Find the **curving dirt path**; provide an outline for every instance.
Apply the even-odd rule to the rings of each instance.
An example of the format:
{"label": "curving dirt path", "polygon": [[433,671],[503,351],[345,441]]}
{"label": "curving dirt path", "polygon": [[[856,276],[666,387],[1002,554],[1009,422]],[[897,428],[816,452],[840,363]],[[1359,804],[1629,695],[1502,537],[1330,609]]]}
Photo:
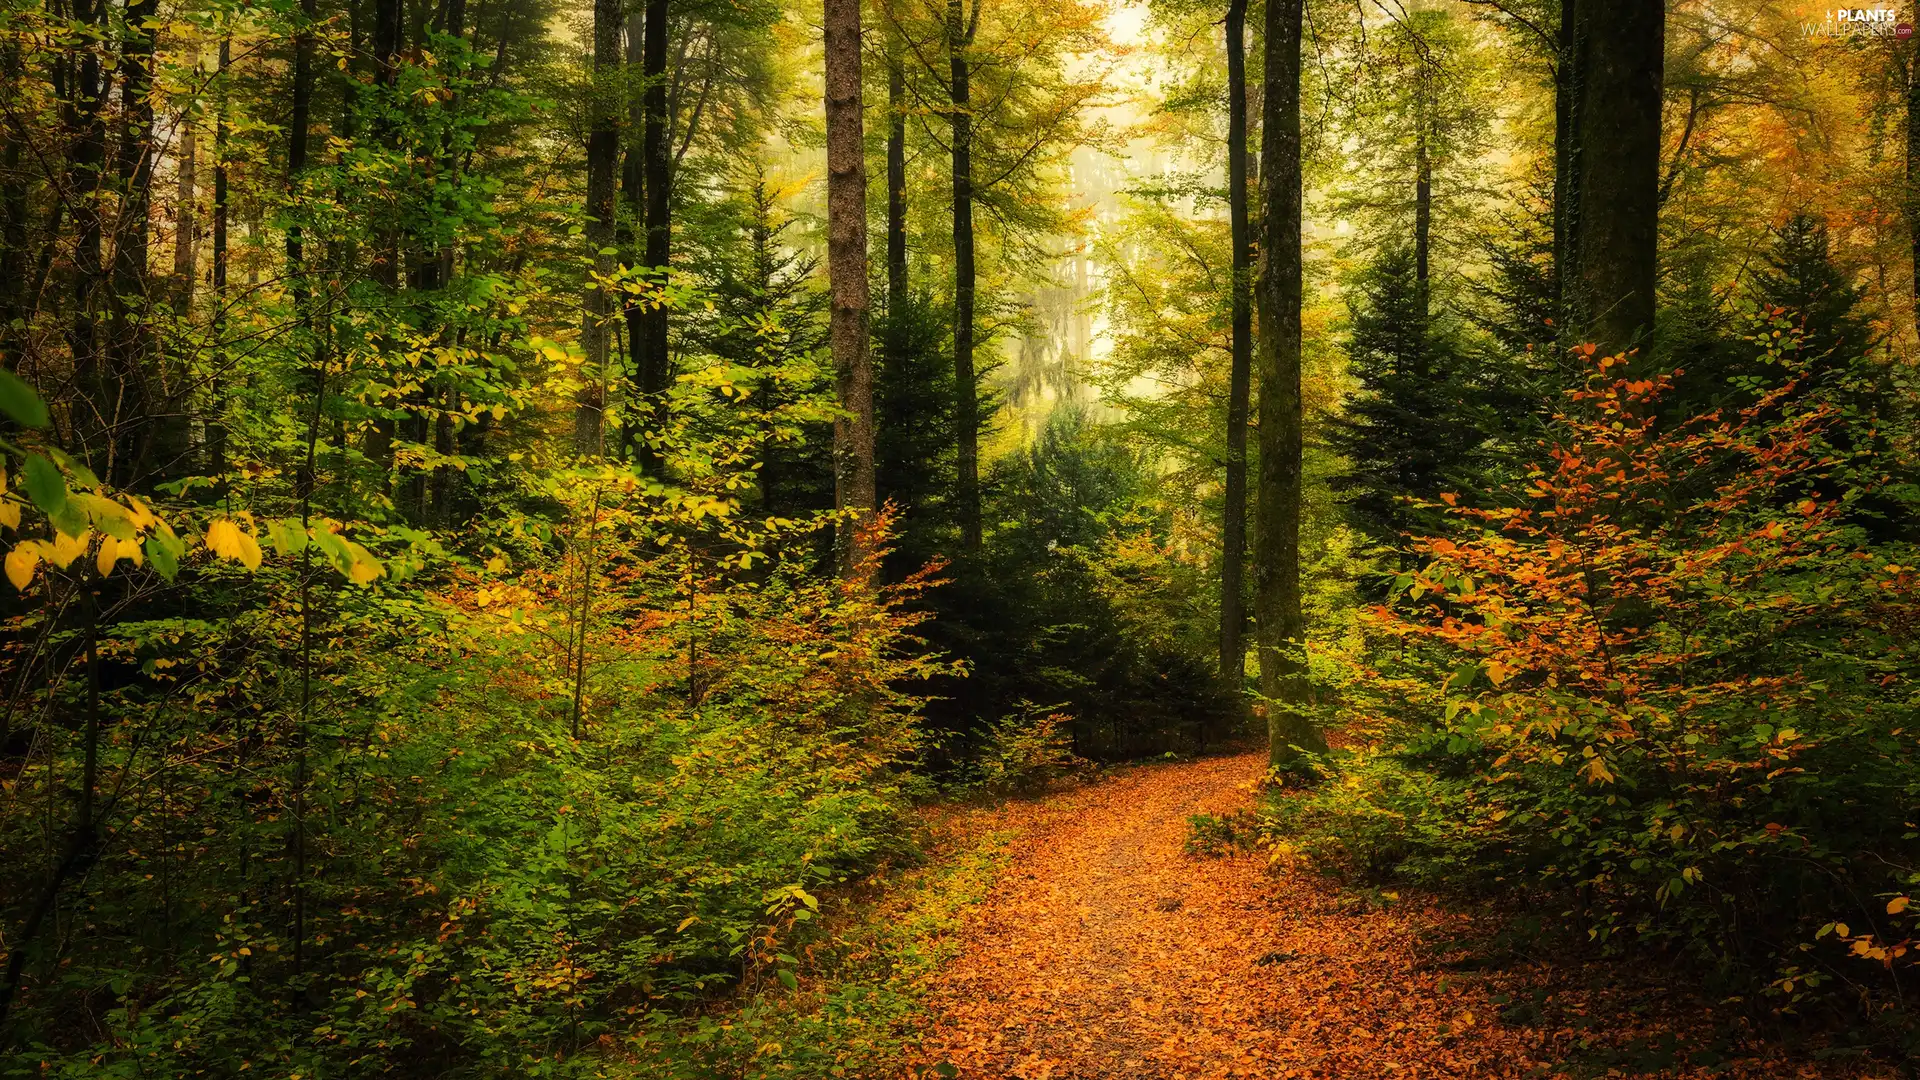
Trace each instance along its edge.
{"label": "curving dirt path", "polygon": [[[1592,1023],[1570,1019],[1594,1013],[1605,993],[1576,989],[1546,998],[1548,1010],[1500,1016],[1522,978],[1463,972],[1430,943],[1467,935],[1467,921],[1429,904],[1410,901],[1377,908],[1307,871],[1268,874],[1265,855],[1198,858],[1183,853],[1189,814],[1248,806],[1264,756],[1245,755],[1137,769],[1110,780],[1039,799],[971,813],[973,826],[1012,830],[1016,836],[1006,869],[932,987],[926,1064],[946,1062],[975,1080],[1209,1080],[1220,1077],[1377,1078],[1651,1075],[1633,1066],[1659,1057],[1593,1057]],[[1716,1075],[1760,1077],[1835,1076],[1839,1073],[1755,1062]],[[1661,1046],[1631,1021],[1607,1021],[1612,1046]],[[1708,1075],[1689,1067],[1685,1043],[1669,1076]],[[1597,1068],[1562,1070],[1564,1060],[1591,1061]]]}

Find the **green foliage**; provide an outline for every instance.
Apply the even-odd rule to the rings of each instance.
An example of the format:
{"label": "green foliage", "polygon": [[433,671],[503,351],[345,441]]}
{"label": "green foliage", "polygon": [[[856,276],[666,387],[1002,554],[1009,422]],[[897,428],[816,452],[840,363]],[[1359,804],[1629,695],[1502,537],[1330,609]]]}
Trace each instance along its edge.
{"label": "green foliage", "polygon": [[1471,471],[1485,429],[1492,426],[1478,405],[1485,396],[1453,335],[1429,313],[1430,298],[1416,275],[1413,253],[1403,245],[1388,248],[1359,279],[1353,300],[1348,344],[1349,372],[1360,385],[1330,433],[1329,444],[1346,457],[1347,469],[1332,480],[1333,489],[1345,494],[1345,509],[1354,526],[1379,546],[1394,550],[1403,546],[1406,535],[1430,532],[1438,517],[1431,509],[1441,492],[1479,487]]}

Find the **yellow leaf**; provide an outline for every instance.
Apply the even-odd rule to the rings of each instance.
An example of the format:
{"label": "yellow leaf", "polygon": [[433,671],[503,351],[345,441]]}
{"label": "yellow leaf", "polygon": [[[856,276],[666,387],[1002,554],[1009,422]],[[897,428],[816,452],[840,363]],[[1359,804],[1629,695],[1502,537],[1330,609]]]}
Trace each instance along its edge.
{"label": "yellow leaf", "polygon": [[259,568],[262,557],[261,550],[252,536],[244,532],[230,519],[219,518],[209,524],[204,541],[208,549],[219,557],[240,563],[250,570]]}
{"label": "yellow leaf", "polygon": [[16,589],[23,591],[31,581],[36,567],[40,560],[39,546],[35,541],[18,544],[7,556],[4,564],[6,576]]}
{"label": "yellow leaf", "polygon": [[1896,915],[1905,911],[1910,906],[1910,898],[1906,896],[1899,896],[1888,902],[1886,909],[1886,913],[1890,915]]}
{"label": "yellow leaf", "polygon": [[87,550],[91,530],[83,530],[79,536],[71,537],[63,533],[57,532],[47,555],[48,560],[63,570]]}
{"label": "yellow leaf", "polygon": [[18,529],[21,518],[22,509],[19,503],[8,500],[0,501],[0,525],[9,528]]}
{"label": "yellow leaf", "polygon": [[689,927],[699,920],[698,915],[686,917],[676,928],[676,932],[683,932]]}
{"label": "yellow leaf", "polygon": [[233,522],[224,518],[219,518],[209,524],[204,539],[205,546],[218,557],[228,559],[237,559],[239,555],[238,539],[239,531]]}
{"label": "yellow leaf", "polygon": [[133,565],[138,566],[143,563],[144,557],[140,543],[132,540],[122,540],[109,536],[102,538],[96,562],[101,577],[109,576],[118,560],[122,558],[128,559]]}

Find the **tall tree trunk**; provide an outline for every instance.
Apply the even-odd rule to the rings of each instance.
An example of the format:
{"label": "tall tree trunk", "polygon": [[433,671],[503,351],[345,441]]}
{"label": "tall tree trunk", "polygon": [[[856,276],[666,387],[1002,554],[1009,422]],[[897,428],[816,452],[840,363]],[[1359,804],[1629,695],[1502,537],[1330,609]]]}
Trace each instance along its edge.
{"label": "tall tree trunk", "polygon": [[1910,235],[1910,252],[1912,259],[1912,311],[1915,321],[1916,340],[1920,342],[1920,39],[1916,39],[1907,56],[1905,175],[1906,189],[1904,200]]}
{"label": "tall tree trunk", "polygon": [[1587,0],[1579,5],[1575,47],[1579,59],[1575,132],[1578,159],[1573,178],[1579,211],[1575,220],[1567,327],[1610,354],[1630,348],[1652,328],[1655,314],[1665,4],[1660,0],[1618,0],[1603,6]]}
{"label": "tall tree trunk", "polygon": [[151,180],[155,112],[152,98],[155,30],[150,24],[158,10],[157,0],[133,0],[125,8],[126,37],[122,46],[120,92],[122,123],[119,138],[116,185],[121,199],[114,229],[113,261],[108,303],[111,314],[109,352],[112,359],[112,426],[114,434],[110,478],[122,486],[132,486],[145,472],[157,437],[154,429],[155,379],[150,367],[148,322],[150,295]]}
{"label": "tall tree trunk", "polygon": [[[371,38],[376,84],[390,92],[397,85],[404,25],[402,0],[373,0],[374,16]],[[376,228],[376,239],[379,249],[374,256],[373,277],[390,296],[397,295],[400,287],[400,238],[396,222],[382,222]],[[384,475],[390,477],[394,460],[393,445],[398,426],[393,418],[379,417],[368,429],[365,445],[365,456]],[[394,133],[385,121],[375,120],[373,136],[384,141],[393,138]]]}
{"label": "tall tree trunk", "polygon": [[174,214],[175,222],[174,247],[174,308],[177,316],[185,318],[191,315],[197,276],[197,149],[198,135],[189,112],[184,109],[179,116],[176,128],[177,177]]}
{"label": "tall tree trunk", "polygon": [[[669,41],[669,0],[646,0],[643,58],[644,91],[643,96],[644,128],[642,146],[646,208],[644,264],[664,276],[671,263],[671,179],[672,167],[667,76]],[[650,404],[654,431],[663,431],[667,421],[667,396],[672,380],[667,308],[654,304],[643,313],[644,367],[640,372],[643,393]]]}
{"label": "tall tree trunk", "polygon": [[1245,26],[1246,0],[1229,0],[1225,23],[1228,78],[1228,156],[1227,173],[1232,251],[1231,354],[1227,416],[1219,642],[1219,672],[1236,690],[1241,686],[1245,669],[1243,588],[1246,553],[1247,443],[1252,353],[1252,249],[1248,202],[1247,93],[1245,62]]}
{"label": "tall tree trunk", "polygon": [[1262,164],[1264,179],[1264,232],[1257,289],[1260,449],[1254,558],[1255,597],[1261,691],[1266,700],[1271,762],[1278,767],[1294,765],[1300,750],[1323,752],[1326,742],[1307,714],[1299,536],[1303,503],[1301,366],[1302,362],[1302,187],[1300,85],[1303,0],[1268,0],[1265,37]]}
{"label": "tall tree trunk", "polygon": [[954,425],[957,450],[956,503],[964,550],[971,555],[981,548],[982,530],[979,478],[978,405],[974,360],[975,300],[976,277],[973,214],[972,132],[969,51],[982,0],[976,0],[970,23],[963,0],[948,0],[946,32],[950,63],[951,129],[952,236],[955,255],[955,317],[954,321],[955,393]]}
{"label": "tall tree trunk", "polygon": [[[619,147],[617,97],[621,60],[622,5],[619,0],[595,0],[592,105],[592,124],[587,145],[586,212],[585,236],[597,275],[613,275],[617,262],[611,249],[616,237],[616,173]],[[582,386],[576,394],[574,436],[576,453],[589,457],[604,453],[604,422],[613,302],[607,290],[591,280],[586,284],[582,338],[584,361],[581,373]]]}
{"label": "tall tree trunk", "polygon": [[907,112],[904,63],[900,53],[901,45],[896,34],[890,45],[888,60],[888,133],[886,143],[886,161],[888,190],[887,211],[887,296],[889,323],[896,351],[900,335],[892,319],[906,299],[909,287],[908,274],[906,176],[906,146]]}
{"label": "tall tree trunk", "polygon": [[868,239],[866,217],[867,179],[863,137],[861,0],[824,0],[825,62],[825,96],[828,184],[828,251],[830,294],[830,344],[836,371],[840,406],[846,415],[836,420],[834,430],[836,506],[844,513],[851,511],[854,520],[842,523],[837,549],[842,577],[851,579],[866,567],[871,546],[867,528],[875,512],[873,385],[869,335]]}
{"label": "tall tree trunk", "polygon": [[[33,299],[27,294],[27,217],[29,213],[26,185],[22,171],[22,153],[27,134],[18,123],[8,120],[4,151],[0,153],[0,361],[10,370],[17,370],[22,350],[13,325],[16,319],[24,318]],[[25,71],[18,40],[0,46],[0,92],[18,98],[19,83]]]}
{"label": "tall tree trunk", "polygon": [[1430,243],[1432,220],[1432,168],[1429,143],[1430,115],[1425,90],[1425,73],[1423,69],[1415,152],[1414,244],[1416,288],[1420,312],[1424,316],[1430,311]]}
{"label": "tall tree trunk", "polygon": [[[231,34],[223,34],[218,53],[218,86],[213,144],[214,166],[211,239],[212,290],[215,335],[222,333],[226,313],[230,223],[228,145],[229,140],[227,72],[231,61]],[[217,370],[210,379],[209,419],[206,424],[206,441],[209,473],[217,478],[226,472],[227,431],[225,421],[225,392]]]}
{"label": "tall tree trunk", "polygon": [[[641,265],[646,213],[644,157],[641,142],[645,123],[644,110],[634,73],[644,72],[645,9],[637,7],[628,10],[625,27],[625,75],[620,82],[626,109],[620,183],[619,242],[621,263],[629,268]],[[634,393],[645,384],[642,374],[650,369],[646,357],[646,308],[626,293],[621,304],[627,353],[623,382],[626,398],[619,444],[625,454],[642,450],[639,444],[642,432],[641,398]]]}
{"label": "tall tree trunk", "polygon": [[1555,67],[1555,120],[1553,214],[1553,241],[1555,312],[1560,321],[1555,333],[1563,338],[1569,335],[1565,322],[1571,293],[1569,286],[1577,259],[1577,224],[1580,214],[1578,176],[1581,158],[1577,132],[1583,82],[1579,72],[1581,61],[1578,0],[1561,0]]}
{"label": "tall tree trunk", "polygon": [[[108,96],[108,82],[95,47],[82,48],[67,114],[69,127],[74,136],[68,171],[71,178],[63,203],[69,203],[76,233],[72,277],[74,307],[69,346],[76,380],[84,392],[88,415],[77,417],[74,424],[88,457],[97,457],[97,473],[106,474],[112,450],[99,446],[100,435],[112,435],[112,409],[99,407],[113,380],[102,370],[99,309],[103,280],[103,232],[99,193],[104,177],[107,138],[103,108]],[[103,34],[109,33],[106,0],[76,0],[73,11],[76,24],[98,26]]]}

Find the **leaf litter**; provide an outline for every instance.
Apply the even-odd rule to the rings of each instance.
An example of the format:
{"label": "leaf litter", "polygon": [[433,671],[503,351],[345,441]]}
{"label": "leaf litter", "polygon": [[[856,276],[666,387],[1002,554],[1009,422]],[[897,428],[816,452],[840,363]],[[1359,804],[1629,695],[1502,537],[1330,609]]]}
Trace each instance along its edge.
{"label": "leaf litter", "polygon": [[1570,1078],[1608,1076],[1878,1079],[1871,1061],[1815,1060],[1756,1045],[1741,1024],[1636,965],[1615,961],[1511,956],[1486,965],[1459,944],[1487,939],[1491,919],[1418,896],[1355,897],[1326,876],[1252,852],[1205,858],[1184,852],[1190,814],[1227,814],[1252,805],[1265,755],[1245,754],[1133,769],[1110,779],[1037,798],[948,812],[932,823],[936,832],[1008,831],[1014,836],[1000,880],[950,944],[954,957],[929,978],[927,1032],[912,1074],[999,1080],[1217,1080],[1234,1077],[1366,1080],[1378,1077]]}

